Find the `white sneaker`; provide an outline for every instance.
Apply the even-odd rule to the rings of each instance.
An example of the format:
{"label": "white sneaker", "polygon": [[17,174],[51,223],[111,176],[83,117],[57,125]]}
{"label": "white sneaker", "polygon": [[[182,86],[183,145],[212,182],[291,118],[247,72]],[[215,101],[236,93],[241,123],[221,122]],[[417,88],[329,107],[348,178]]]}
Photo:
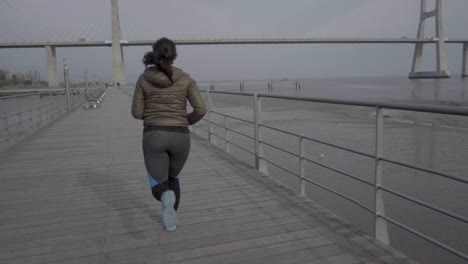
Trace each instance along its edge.
{"label": "white sneaker", "polygon": [[163,192],[161,202],[162,200],[162,218],[165,229],[168,232],[172,232],[176,230],[177,218],[177,214],[174,208],[174,206],[176,199],[174,192],[171,190],[170,190]]}

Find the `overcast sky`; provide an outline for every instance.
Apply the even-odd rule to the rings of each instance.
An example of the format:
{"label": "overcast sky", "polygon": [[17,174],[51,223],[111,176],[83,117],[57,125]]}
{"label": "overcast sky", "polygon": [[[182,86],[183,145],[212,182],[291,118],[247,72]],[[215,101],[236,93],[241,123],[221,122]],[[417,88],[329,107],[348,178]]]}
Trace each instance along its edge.
{"label": "overcast sky", "polygon": [[[123,40],[155,40],[163,36],[175,39],[199,39],[335,37],[415,37],[419,14],[419,0],[201,0],[119,0]],[[179,58],[175,63],[199,80],[289,78],[306,78],[347,76],[408,75],[414,46],[406,45],[313,45],[179,46]],[[110,0],[0,0],[0,42],[63,41],[75,41],[82,37],[91,40],[110,40],[111,36]],[[111,48],[59,48],[56,53],[59,61],[64,57],[68,58],[73,79],[81,78],[85,69],[91,74],[96,73],[106,79],[111,79]],[[12,72],[39,71],[42,78],[46,78],[45,49],[0,49],[0,68],[6,68]],[[444,19],[447,38],[468,38],[468,0],[444,0]],[[130,47],[124,49],[128,81],[134,81],[142,71],[141,57],[150,47]],[[449,45],[450,70],[456,75],[461,72],[461,45]],[[426,65],[428,71],[434,60],[434,49],[428,46]],[[426,35],[434,35],[433,22],[428,24]],[[435,1],[428,1],[430,5]]]}

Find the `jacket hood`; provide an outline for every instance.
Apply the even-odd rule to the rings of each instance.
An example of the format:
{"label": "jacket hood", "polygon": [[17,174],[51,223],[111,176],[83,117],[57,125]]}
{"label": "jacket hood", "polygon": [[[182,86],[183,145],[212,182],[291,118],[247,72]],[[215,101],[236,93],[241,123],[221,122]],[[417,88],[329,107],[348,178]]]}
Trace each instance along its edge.
{"label": "jacket hood", "polygon": [[[144,71],[143,76],[147,81],[157,87],[162,88],[166,88],[172,85],[173,84],[169,78],[160,70],[157,67],[153,66],[154,67],[149,67]],[[172,66],[173,72],[173,74],[172,78],[175,82],[180,78],[183,76],[184,72],[180,69],[176,67]]]}

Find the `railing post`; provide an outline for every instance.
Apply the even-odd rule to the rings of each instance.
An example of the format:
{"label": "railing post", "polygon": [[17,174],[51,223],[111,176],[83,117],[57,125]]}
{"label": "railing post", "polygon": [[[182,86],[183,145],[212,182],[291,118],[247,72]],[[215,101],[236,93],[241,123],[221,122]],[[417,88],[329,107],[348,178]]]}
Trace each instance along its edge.
{"label": "railing post", "polygon": [[39,103],[39,127],[41,128],[43,126],[42,111],[42,104],[41,95],[40,91],[38,95],[39,97],[39,101],[38,99]]}
{"label": "railing post", "polygon": [[376,107],[376,129],[375,152],[375,198],[374,205],[375,203],[374,214],[374,234],[376,239],[387,245],[390,245],[389,237],[388,233],[388,229],[386,221],[379,216],[381,215],[385,215],[385,209],[382,191],[380,188],[383,182],[382,163],[381,159],[383,155],[383,132],[384,128],[383,115],[383,109],[380,107]]}
{"label": "railing post", "polygon": [[30,128],[32,129],[34,126],[33,114],[32,109],[29,110],[29,114],[30,126],[31,124]]}
{"label": "railing post", "polygon": [[19,142],[19,139],[23,132],[23,123],[22,112],[20,112],[19,115],[19,130],[17,134],[18,135],[17,138],[17,142]]}
{"label": "railing post", "polygon": [[9,129],[8,118],[8,116],[5,116],[4,118],[5,132],[7,143],[7,147],[10,147]]}
{"label": "railing post", "polygon": [[463,45],[462,65],[462,77],[468,77],[468,44],[466,41]]}
{"label": "railing post", "polygon": [[266,163],[267,162],[262,159],[264,157],[264,153],[262,141],[261,126],[261,113],[262,109],[261,104],[261,96],[260,98],[256,92],[254,95],[254,116],[255,150],[255,168],[267,175],[268,175],[268,167]]}
{"label": "railing post", "polygon": [[305,188],[305,164],[304,159],[305,155],[304,136],[305,135],[301,135],[299,138],[299,159],[300,179],[300,193],[303,197],[304,196],[306,195]]}
{"label": "railing post", "polygon": [[260,111],[260,100],[257,94],[258,93],[254,93],[254,124],[255,152],[255,167],[258,171],[260,168],[260,154],[259,156],[260,148],[260,123],[259,119]]}
{"label": "railing post", "polygon": [[224,129],[225,127],[224,132],[225,146],[225,150],[228,154],[230,151],[230,145],[228,135],[228,118],[229,117],[225,116],[224,125]]}
{"label": "railing post", "polygon": [[51,117],[50,107],[50,103],[49,103],[47,104],[46,105],[46,111],[47,119],[46,124],[50,123]]}
{"label": "railing post", "polygon": [[211,142],[212,142],[212,135],[211,137],[212,129],[211,120],[212,96],[210,91],[208,89],[207,94],[208,99],[207,102],[207,110],[208,128],[208,141]]}
{"label": "railing post", "polygon": [[67,107],[69,113],[71,110],[70,94],[69,79],[69,73],[68,66],[65,62],[64,65],[64,78],[66,89],[66,91]]}
{"label": "railing post", "polygon": [[39,119],[40,117],[39,122],[39,127],[42,128],[43,126],[43,118],[42,114],[43,116],[42,109],[42,105],[40,105],[39,108]]}

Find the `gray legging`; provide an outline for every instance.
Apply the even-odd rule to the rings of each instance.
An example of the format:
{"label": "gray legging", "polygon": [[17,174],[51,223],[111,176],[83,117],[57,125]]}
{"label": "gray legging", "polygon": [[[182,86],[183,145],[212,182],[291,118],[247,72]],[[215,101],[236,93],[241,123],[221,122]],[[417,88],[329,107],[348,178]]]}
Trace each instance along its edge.
{"label": "gray legging", "polygon": [[176,195],[176,203],[175,208],[177,209],[180,199],[180,194],[178,176],[183,168],[188,157],[190,149],[190,136],[188,128],[184,127],[146,127],[143,136],[143,149],[146,168],[151,178],[151,184],[153,196],[159,201],[162,193],[169,189],[173,190]]}

